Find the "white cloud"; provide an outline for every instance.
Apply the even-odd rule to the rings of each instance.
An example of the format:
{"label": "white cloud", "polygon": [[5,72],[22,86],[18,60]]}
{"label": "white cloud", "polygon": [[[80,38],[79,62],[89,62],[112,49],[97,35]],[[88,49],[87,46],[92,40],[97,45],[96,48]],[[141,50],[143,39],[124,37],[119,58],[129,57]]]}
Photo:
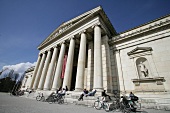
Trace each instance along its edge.
{"label": "white cloud", "polygon": [[21,63],[13,65],[9,65],[3,66],[3,69],[8,68],[8,69],[12,69],[16,72],[20,74],[18,75],[21,75],[29,68],[33,66],[35,66],[36,62],[32,63],[28,62],[24,63]]}

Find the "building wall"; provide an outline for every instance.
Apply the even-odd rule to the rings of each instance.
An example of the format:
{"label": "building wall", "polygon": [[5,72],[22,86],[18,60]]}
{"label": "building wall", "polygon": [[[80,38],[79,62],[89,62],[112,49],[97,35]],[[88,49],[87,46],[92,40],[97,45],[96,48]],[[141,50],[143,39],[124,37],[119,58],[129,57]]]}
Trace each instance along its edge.
{"label": "building wall", "polygon": [[30,88],[31,83],[32,79],[33,71],[28,72],[26,73],[24,78],[22,82],[21,90],[27,90],[25,89]]}
{"label": "building wall", "polygon": [[[116,76],[116,67],[121,69],[122,72],[118,71],[119,79],[118,83],[119,81],[120,91],[124,90],[123,87],[123,83],[125,88],[126,93],[127,92],[134,91],[143,91],[143,92],[152,90],[153,92],[158,91],[170,91],[170,86],[169,88],[170,80],[170,75],[169,77],[170,71],[169,69],[170,65],[170,38],[170,29],[159,29],[155,30],[151,33],[147,33],[139,35],[135,37],[131,37],[134,39],[129,39],[123,42],[121,42],[115,45],[112,45],[111,53],[116,50],[120,51],[120,60],[121,62],[118,61],[118,57],[119,55],[116,55],[116,59],[115,59],[113,54],[111,55],[112,59],[111,58],[112,64],[112,68],[114,71],[112,72],[113,76]],[[136,62],[136,60],[141,57],[146,58],[148,62],[147,67],[149,71],[149,75],[147,78],[163,77],[165,79],[162,81],[162,85],[157,85],[157,83],[145,81],[142,81],[145,83],[140,83],[140,88],[137,88],[133,82],[132,79],[139,79],[139,73],[137,69]],[[127,53],[133,50],[138,47],[151,47],[152,51],[149,52],[151,53],[139,54],[139,53],[132,56],[129,56]],[[115,52],[114,54],[119,54],[119,52]],[[115,65],[116,63],[117,61],[117,65]],[[159,81],[154,81],[157,82]]]}

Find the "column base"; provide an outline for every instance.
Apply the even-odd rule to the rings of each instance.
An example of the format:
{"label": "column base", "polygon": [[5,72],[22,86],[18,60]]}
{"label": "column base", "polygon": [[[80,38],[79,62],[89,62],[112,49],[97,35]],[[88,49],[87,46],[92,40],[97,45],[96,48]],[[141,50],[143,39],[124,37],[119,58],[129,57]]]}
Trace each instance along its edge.
{"label": "column base", "polygon": [[83,91],[83,89],[81,88],[75,88],[75,90],[73,91],[78,92]]}
{"label": "column base", "polygon": [[50,89],[49,88],[45,88],[42,90],[46,91],[50,91]]}
{"label": "column base", "polygon": [[51,91],[56,91],[58,89],[52,88]]}
{"label": "column base", "polygon": [[43,89],[38,88],[35,90],[39,91]]}
{"label": "column base", "polygon": [[104,89],[102,88],[92,88],[95,89],[98,91],[96,92],[103,92]]}

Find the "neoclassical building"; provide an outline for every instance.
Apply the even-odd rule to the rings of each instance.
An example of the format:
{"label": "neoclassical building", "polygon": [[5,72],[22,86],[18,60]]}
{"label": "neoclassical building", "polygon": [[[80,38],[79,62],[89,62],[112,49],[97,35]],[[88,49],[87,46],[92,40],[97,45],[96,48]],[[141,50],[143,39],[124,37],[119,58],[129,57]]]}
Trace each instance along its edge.
{"label": "neoclassical building", "polygon": [[170,89],[170,14],[152,21],[141,25],[121,33],[117,33],[115,29],[112,25],[109,19],[101,7],[99,6],[72,19],[62,24],[45,39],[38,47],[39,53],[37,63],[34,70],[29,88],[34,89],[40,91],[54,91],[58,88],[67,86],[70,91],[75,92],[81,91],[85,88],[89,90],[95,89],[99,92],[105,90],[109,93],[113,93],[115,91],[119,91],[122,93],[128,93],[132,91],[139,94],[149,94],[153,96],[158,95],[165,95],[165,97],[169,97]]}

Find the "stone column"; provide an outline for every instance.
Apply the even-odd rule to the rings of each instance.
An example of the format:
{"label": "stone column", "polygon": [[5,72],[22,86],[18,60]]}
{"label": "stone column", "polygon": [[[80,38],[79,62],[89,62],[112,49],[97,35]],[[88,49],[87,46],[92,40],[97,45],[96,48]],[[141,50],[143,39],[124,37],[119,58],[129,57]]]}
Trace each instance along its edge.
{"label": "stone column", "polygon": [[64,58],[65,50],[66,46],[65,43],[62,43],[60,52],[57,65],[55,74],[53,84],[52,86],[52,90],[56,90],[58,88],[62,86],[60,86],[61,84],[61,76],[60,78],[61,74],[62,68]]}
{"label": "stone column", "polygon": [[54,49],[52,57],[51,62],[49,66],[49,67],[46,78],[44,86],[44,90],[50,90],[50,87],[53,75],[54,71],[55,64],[57,60],[58,48],[56,47],[54,47]]}
{"label": "stone column", "polygon": [[45,52],[44,51],[41,62],[40,61],[40,65],[38,71],[36,75],[35,81],[33,87],[33,89],[37,89],[37,88],[39,81],[42,71],[42,69],[43,69],[46,56]]}
{"label": "stone column", "polygon": [[39,53],[38,59],[36,63],[36,65],[34,69],[33,75],[30,87],[31,90],[33,87],[34,82],[36,77],[37,71],[38,71],[41,59],[42,58],[40,54]]}
{"label": "stone column", "polygon": [[84,86],[84,74],[85,68],[86,54],[86,35],[83,31],[83,33],[81,33],[81,37],[80,46],[79,53],[78,62],[77,71],[76,82],[75,91],[82,91],[84,87],[83,84]]}
{"label": "stone column", "polygon": [[73,63],[74,53],[75,43],[75,39],[71,38],[69,48],[68,55],[67,59],[65,72],[63,84],[63,88],[65,88],[67,86],[69,90],[71,88],[70,84],[71,85],[72,70],[73,68]]}
{"label": "stone column", "polygon": [[123,73],[122,66],[120,54],[120,50],[116,50],[118,51],[115,51],[116,55],[117,67],[118,73],[119,77],[118,75],[119,79],[119,83],[120,91],[124,93],[125,93],[125,87]]}
{"label": "stone column", "polygon": [[98,25],[94,27],[94,87],[92,87],[98,91],[102,91],[103,89],[103,81],[102,66],[102,57],[101,42],[101,29]]}
{"label": "stone column", "polygon": [[88,69],[87,74],[87,88],[88,90],[92,90],[93,88],[93,81],[94,77],[93,79],[94,75],[94,45],[93,41],[89,42],[88,43],[88,59],[87,57],[88,61],[87,68]]}
{"label": "stone column", "polygon": [[51,50],[48,50],[47,56],[44,66],[40,80],[38,87],[39,90],[42,90],[43,88],[46,76],[49,65],[51,56]]}

